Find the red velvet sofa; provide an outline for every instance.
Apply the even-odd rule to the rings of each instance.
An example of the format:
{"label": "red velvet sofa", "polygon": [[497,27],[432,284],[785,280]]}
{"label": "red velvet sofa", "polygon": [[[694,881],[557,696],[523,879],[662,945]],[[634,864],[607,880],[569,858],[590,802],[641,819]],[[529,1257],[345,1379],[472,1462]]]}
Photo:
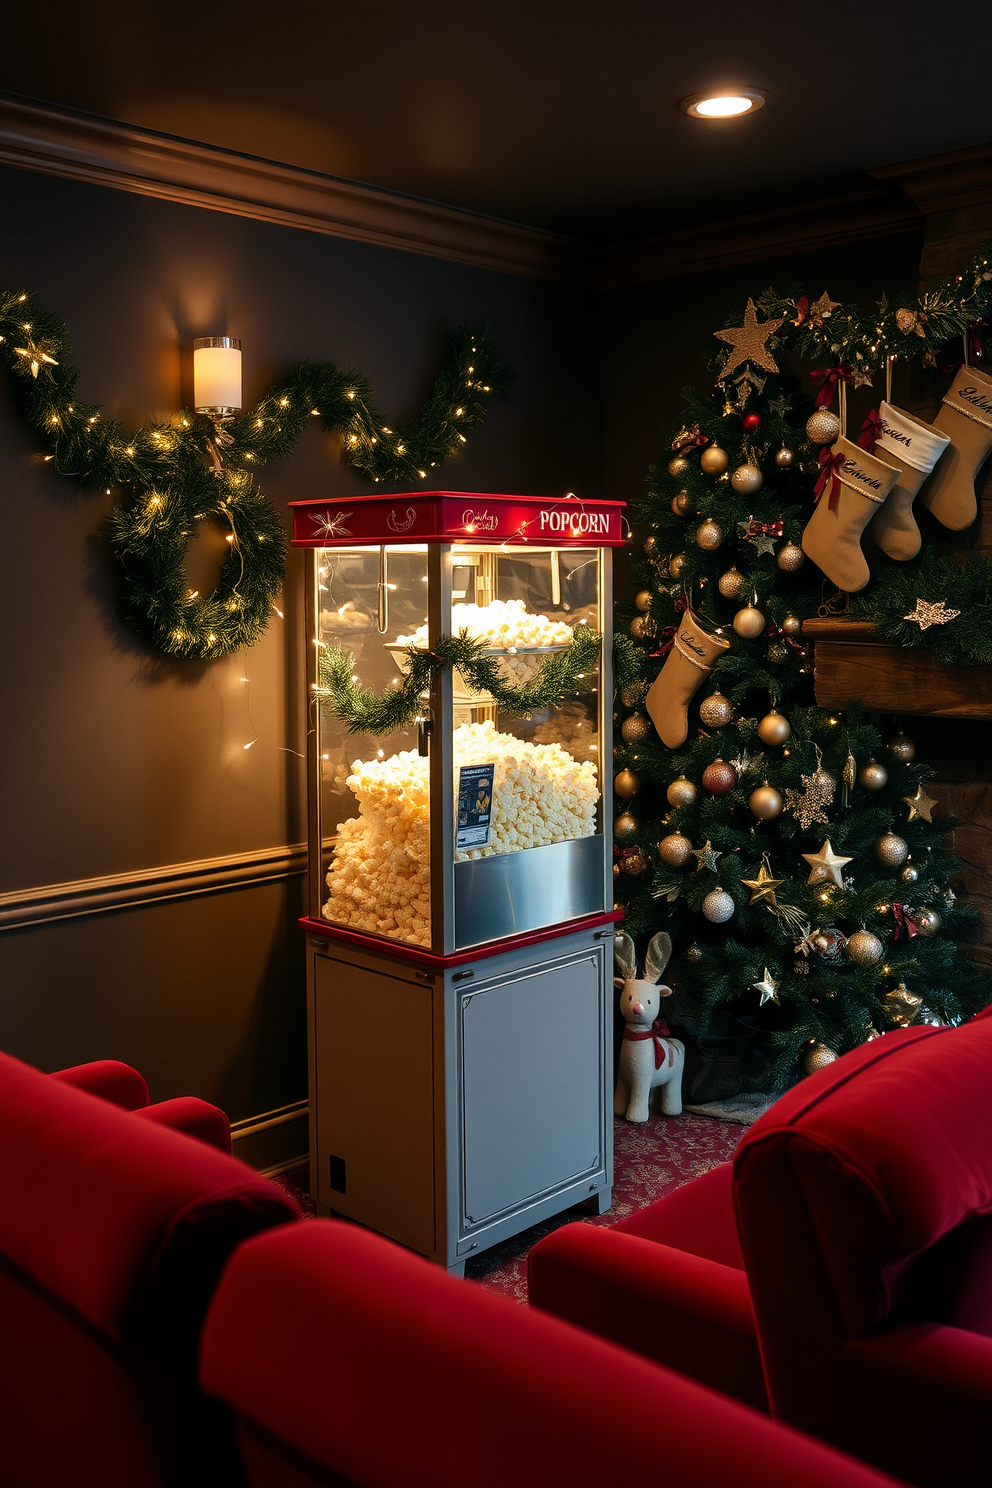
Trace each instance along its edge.
{"label": "red velvet sofa", "polygon": [[200,1382],[233,1409],[251,1488],[309,1488],[313,1485],[362,1488],[599,1488],[652,1483],[679,1488],[882,1488],[888,1479],[699,1386],[580,1331],[459,1280],[376,1235],[338,1221],[317,1221],[260,1236],[239,1247],[225,1270],[203,1331]]}
{"label": "red velvet sofa", "polygon": [[[204,1399],[195,1383],[196,1353],[202,1320],[225,1262],[242,1240],[297,1218],[297,1208],[280,1190],[210,1143],[228,1141],[215,1108],[199,1101],[150,1107],[144,1081],[125,1065],[85,1066],[54,1079],[0,1053],[0,1333],[4,1366],[0,1400],[0,1482],[7,1488],[188,1488],[202,1484],[217,1488],[240,1480],[240,1468],[226,1413]],[[205,1142],[169,1128],[167,1108],[208,1135]],[[99,1086],[110,1099],[95,1098]]]}
{"label": "red velvet sofa", "polygon": [[230,1125],[226,1113],[219,1108],[196,1097],[180,1097],[152,1104],[147,1084],[142,1075],[131,1066],[116,1060],[100,1060],[53,1072],[50,1078],[98,1096],[126,1111],[135,1113],[143,1119],[183,1132],[230,1155],[232,1148]]}
{"label": "red velvet sofa", "polygon": [[988,1423],[992,1418],[992,1019],[984,1015],[957,1029],[917,1028],[894,1031],[833,1063],[781,1097],[742,1140],[734,1160],[609,1230],[575,1223],[543,1239],[529,1257],[532,1303],[750,1401],[765,1385],[773,1415],[923,1488],[960,1488],[989,1481]]}

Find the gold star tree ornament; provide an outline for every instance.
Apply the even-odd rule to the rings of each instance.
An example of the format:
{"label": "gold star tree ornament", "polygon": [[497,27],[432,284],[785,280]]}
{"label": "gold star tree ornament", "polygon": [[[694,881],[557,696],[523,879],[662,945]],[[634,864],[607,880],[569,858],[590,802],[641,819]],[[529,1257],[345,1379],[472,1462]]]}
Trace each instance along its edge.
{"label": "gold star tree ornament", "polygon": [[932,810],[938,803],[936,799],[928,796],[921,784],[913,796],[902,798],[909,808],[908,822],[911,822],[918,818],[932,824]]}
{"label": "gold star tree ornament", "polygon": [[823,882],[830,882],[839,888],[843,887],[842,871],[844,866],[851,862],[853,858],[838,855],[833,852],[831,841],[827,839],[817,854],[801,854],[810,865],[811,870],[807,882],[808,886]]}
{"label": "gold star tree ornament", "polygon": [[767,861],[762,861],[756,880],[742,880],[742,884],[752,891],[749,902],[751,906],[766,900],[773,906],[777,905],[775,890],[785,880],[777,880],[772,877],[768,869]]}
{"label": "gold star tree ornament", "polygon": [[914,610],[904,616],[905,620],[917,623],[922,632],[935,625],[943,625],[958,617],[961,612],[955,609],[948,609],[944,600],[930,602],[918,597]]}
{"label": "gold star tree ornament", "polygon": [[783,323],[784,317],[768,319],[759,324],[753,299],[748,298],[743,326],[716,331],[714,336],[730,345],[731,349],[720,375],[721,382],[742,364],[749,363],[771,373],[777,373],[779,369],[766,344],[768,339]]}

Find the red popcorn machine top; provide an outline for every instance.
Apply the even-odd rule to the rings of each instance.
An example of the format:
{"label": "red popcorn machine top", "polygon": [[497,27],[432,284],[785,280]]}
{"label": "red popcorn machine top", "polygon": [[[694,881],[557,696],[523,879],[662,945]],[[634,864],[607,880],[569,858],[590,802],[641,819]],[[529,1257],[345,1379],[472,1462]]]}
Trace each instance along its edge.
{"label": "red popcorn machine top", "polygon": [[309,865],[309,967],[312,1191],[321,1209],[347,1214],[458,1271],[470,1255],[584,1197],[609,1204],[611,1139],[612,865],[611,856],[611,550],[622,542],[622,503],[443,491],[295,502],[293,546],[307,550]]}

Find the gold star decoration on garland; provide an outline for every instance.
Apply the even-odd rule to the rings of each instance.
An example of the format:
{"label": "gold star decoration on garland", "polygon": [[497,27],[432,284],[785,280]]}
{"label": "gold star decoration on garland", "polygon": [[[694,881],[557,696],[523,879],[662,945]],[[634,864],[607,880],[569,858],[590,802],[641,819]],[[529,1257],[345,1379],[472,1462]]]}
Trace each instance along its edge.
{"label": "gold star decoration on garland", "polygon": [[752,987],[759,991],[760,997],[759,1007],[763,1007],[769,1001],[779,1004],[778,985],[770,973],[766,965],[763,970],[763,980],[751,983]]}
{"label": "gold star decoration on garland", "polygon": [[753,880],[742,880],[742,884],[752,890],[749,903],[751,906],[766,900],[770,905],[775,906],[777,902],[775,895],[775,889],[785,880],[775,880],[768,871],[767,854],[759,869],[757,878]]}
{"label": "gold star decoration on garland", "polygon": [[935,799],[928,796],[921,784],[913,796],[902,798],[909,808],[908,822],[911,822],[918,818],[932,824],[932,810],[938,803]]}
{"label": "gold star decoration on garland", "polygon": [[738,366],[748,362],[769,372],[776,373],[780,370],[766,345],[767,340],[783,323],[784,317],[770,319],[758,323],[754,302],[749,297],[742,327],[730,328],[714,332],[716,338],[728,343],[731,348],[719,379],[722,383]]}
{"label": "gold star decoration on garland", "polygon": [[960,610],[946,608],[946,601],[929,602],[918,597],[914,610],[904,616],[904,620],[916,622],[923,632],[934,625],[944,625],[961,614]]}
{"label": "gold star decoration on garland", "polygon": [[823,882],[830,882],[839,888],[843,888],[842,870],[844,866],[851,862],[853,858],[836,855],[833,851],[831,843],[827,838],[818,854],[801,854],[810,865],[811,869],[807,882],[808,886]]}
{"label": "gold star decoration on garland", "polygon": [[37,343],[32,339],[28,338],[26,347],[14,347],[15,354],[25,360],[18,365],[24,370],[30,370],[31,376],[36,379],[42,366],[59,366],[58,361],[47,351],[45,342]]}
{"label": "gold star decoration on garland", "polygon": [[698,863],[697,872],[703,869],[716,872],[717,859],[723,854],[712,849],[711,842],[708,838],[701,849],[693,850],[693,855],[697,857]]}

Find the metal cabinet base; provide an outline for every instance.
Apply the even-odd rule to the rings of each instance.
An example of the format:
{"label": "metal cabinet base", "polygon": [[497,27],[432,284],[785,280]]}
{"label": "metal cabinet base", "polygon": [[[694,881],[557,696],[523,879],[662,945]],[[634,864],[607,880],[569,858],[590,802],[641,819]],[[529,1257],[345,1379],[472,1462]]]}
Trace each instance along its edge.
{"label": "metal cabinet base", "polygon": [[601,1211],[609,1206],[612,1177],[612,1094],[611,1085],[612,927],[583,931],[436,971],[423,969],[405,958],[314,935],[308,936],[311,1081],[311,1192],[319,1207],[345,1215],[456,1271],[467,1258],[562,1210],[591,1199]]}

